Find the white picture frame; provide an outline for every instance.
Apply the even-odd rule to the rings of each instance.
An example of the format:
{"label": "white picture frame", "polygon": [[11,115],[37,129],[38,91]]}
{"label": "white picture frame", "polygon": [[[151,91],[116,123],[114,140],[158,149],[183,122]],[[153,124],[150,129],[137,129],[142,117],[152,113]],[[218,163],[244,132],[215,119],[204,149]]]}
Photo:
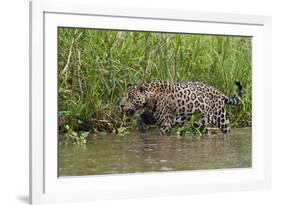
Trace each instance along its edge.
{"label": "white picture frame", "polygon": [[[262,16],[227,14],[170,10],[111,7],[86,4],[40,1],[30,2],[30,148],[30,203],[39,204],[54,202],[68,202],[107,199],[113,199],[135,197],[155,196],[226,191],[233,191],[266,188],[271,187],[271,41],[271,17]],[[253,123],[252,134],[253,138],[252,153],[252,168],[196,171],[113,175],[74,177],[66,177],[62,178],[57,176],[57,81],[57,26],[133,30],[156,31],[193,33],[253,36],[253,58]]]}

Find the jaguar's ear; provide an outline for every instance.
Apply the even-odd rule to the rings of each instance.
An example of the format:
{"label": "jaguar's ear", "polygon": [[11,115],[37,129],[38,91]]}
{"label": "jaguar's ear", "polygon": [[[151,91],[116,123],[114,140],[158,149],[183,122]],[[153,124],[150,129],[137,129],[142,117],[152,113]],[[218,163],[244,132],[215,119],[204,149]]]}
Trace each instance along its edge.
{"label": "jaguar's ear", "polygon": [[139,91],[142,93],[146,92],[145,91],[145,86],[142,84],[138,86]]}
{"label": "jaguar's ear", "polygon": [[128,88],[133,85],[130,83],[128,85],[127,83],[127,88]]}

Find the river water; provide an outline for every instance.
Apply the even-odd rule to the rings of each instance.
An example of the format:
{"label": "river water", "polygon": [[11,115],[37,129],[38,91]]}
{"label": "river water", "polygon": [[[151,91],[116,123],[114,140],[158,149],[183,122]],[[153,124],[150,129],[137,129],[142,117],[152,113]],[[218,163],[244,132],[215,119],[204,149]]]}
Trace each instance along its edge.
{"label": "river water", "polygon": [[91,140],[85,145],[80,146],[68,145],[59,145],[59,176],[71,176],[94,175],[109,174],[132,173],[170,171],[211,169],[230,168],[240,168],[251,167],[252,161],[252,145],[251,128],[233,129],[226,138],[221,135],[209,135],[198,137],[186,136],[182,137],[178,136],[159,136],[158,133],[153,134],[149,133],[144,134],[138,133],[132,133],[123,135],[107,134],[97,136],[93,136]]}

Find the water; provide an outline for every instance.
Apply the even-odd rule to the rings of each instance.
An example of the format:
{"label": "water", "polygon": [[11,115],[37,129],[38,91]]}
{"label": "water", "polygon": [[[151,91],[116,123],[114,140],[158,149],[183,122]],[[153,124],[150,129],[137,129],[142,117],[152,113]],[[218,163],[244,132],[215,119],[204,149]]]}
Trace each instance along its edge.
{"label": "water", "polygon": [[96,136],[86,145],[81,146],[63,145],[59,145],[59,176],[73,176],[92,175],[147,172],[171,171],[188,170],[192,170],[251,167],[252,160],[251,149],[251,128],[244,128],[242,129],[234,129],[225,139],[220,135],[210,135],[196,138],[189,136],[185,137],[173,136],[159,136],[157,133],[153,134],[149,133],[145,134],[135,133],[131,133],[123,136],[119,135],[111,134]]}

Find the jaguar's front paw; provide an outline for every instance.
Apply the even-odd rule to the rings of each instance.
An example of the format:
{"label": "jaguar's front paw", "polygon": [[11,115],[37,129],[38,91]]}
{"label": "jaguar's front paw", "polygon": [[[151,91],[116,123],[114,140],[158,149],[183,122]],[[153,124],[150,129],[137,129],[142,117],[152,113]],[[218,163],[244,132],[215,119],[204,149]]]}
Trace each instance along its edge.
{"label": "jaguar's front paw", "polygon": [[164,135],[168,134],[171,128],[170,126],[161,126],[160,129],[160,135]]}

